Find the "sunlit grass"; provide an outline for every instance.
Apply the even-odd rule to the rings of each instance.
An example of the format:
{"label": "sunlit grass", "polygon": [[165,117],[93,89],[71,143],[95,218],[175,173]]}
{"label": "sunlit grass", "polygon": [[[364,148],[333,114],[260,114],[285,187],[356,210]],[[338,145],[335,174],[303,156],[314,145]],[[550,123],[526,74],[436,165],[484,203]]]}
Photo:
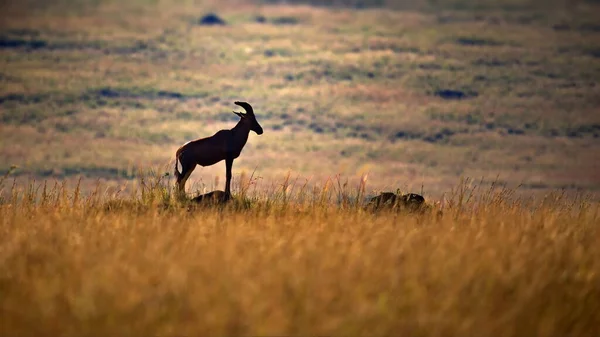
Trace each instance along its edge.
{"label": "sunlit grass", "polygon": [[[600,206],[597,199],[600,133],[597,24],[598,5],[588,0],[570,8],[565,1],[412,1],[408,12],[389,10],[408,5],[380,2],[385,7],[358,11],[350,0],[341,8],[297,6],[247,1],[55,1],[30,0],[0,5],[0,175],[0,233],[0,336],[33,335],[256,335],[569,336],[600,336]],[[173,155],[180,144],[234,126],[233,100],[250,101],[266,133],[259,137],[252,134],[241,156],[234,162],[233,203],[205,208],[173,197]],[[429,206],[424,212],[373,211],[363,206],[371,195],[395,190],[423,194]],[[188,197],[224,188],[224,162],[196,170],[187,185]],[[216,12],[228,25],[209,28],[196,23],[206,12]],[[479,179],[458,181],[462,175]]]}
{"label": "sunlit grass", "polygon": [[[234,167],[257,168],[264,177],[274,178],[290,168],[307,176],[323,171],[352,175],[363,165],[372,166],[371,183],[379,188],[403,180],[422,179],[438,196],[461,175],[493,177],[497,175],[513,186],[523,183],[542,193],[558,188],[598,190],[597,159],[589,154],[597,150],[600,131],[597,109],[597,58],[593,16],[599,9],[594,3],[584,2],[564,12],[561,1],[541,4],[537,2],[487,1],[476,5],[462,1],[415,1],[411,11],[394,11],[395,4],[382,2],[383,7],[356,11],[350,2],[338,8],[282,5],[245,1],[234,4],[210,2],[140,0],[123,3],[104,1],[11,3],[2,13],[0,63],[0,119],[3,137],[0,141],[0,172],[6,172],[11,165],[18,165],[17,175],[40,178],[53,177],[75,179],[75,175],[106,166],[106,172],[120,172],[132,163],[138,167],[172,161],[175,149],[185,142],[233,126],[232,102],[240,98],[252,103],[266,132],[262,137],[253,137]],[[228,23],[224,26],[199,26],[198,19],[207,12],[215,12]],[[439,90],[454,90],[469,94],[465,99],[441,98]],[[191,180],[207,179],[196,172]],[[112,180],[124,178],[115,173]]]}
{"label": "sunlit grass", "polygon": [[600,308],[600,262],[597,242],[600,234],[600,205],[583,197],[571,198],[557,192],[538,199],[521,198],[515,191],[498,186],[484,187],[468,180],[460,182],[441,203],[430,201],[433,211],[420,214],[389,212],[374,213],[363,209],[364,185],[344,184],[344,180],[331,180],[318,187],[290,177],[272,184],[272,189],[256,190],[257,177],[250,174],[241,178],[235,187],[237,203],[222,207],[192,209],[188,203],[172,199],[168,177],[149,171],[136,184],[136,190],[107,192],[100,184],[92,194],[81,193],[78,186],[33,182],[27,185],[13,185],[6,176],[0,183],[5,196],[0,202],[0,230],[2,237],[0,260],[0,335],[135,335],[156,334],[179,335],[417,335],[588,336],[597,334]]}

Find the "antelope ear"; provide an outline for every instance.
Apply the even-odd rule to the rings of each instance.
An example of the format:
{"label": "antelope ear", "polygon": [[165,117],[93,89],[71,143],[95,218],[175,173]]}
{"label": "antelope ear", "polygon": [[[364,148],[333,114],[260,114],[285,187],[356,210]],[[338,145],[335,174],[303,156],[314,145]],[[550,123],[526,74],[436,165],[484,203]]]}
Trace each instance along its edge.
{"label": "antelope ear", "polygon": [[237,115],[241,118],[245,118],[247,117],[243,114],[239,112],[233,111],[233,113]]}

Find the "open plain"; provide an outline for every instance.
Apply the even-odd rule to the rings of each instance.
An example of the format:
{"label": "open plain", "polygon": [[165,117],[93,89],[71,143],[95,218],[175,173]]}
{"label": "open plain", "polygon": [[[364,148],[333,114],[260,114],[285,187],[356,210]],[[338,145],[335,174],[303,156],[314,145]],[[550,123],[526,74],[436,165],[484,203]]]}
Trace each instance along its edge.
{"label": "open plain", "polygon": [[[266,335],[397,336],[600,336],[600,51],[599,1],[436,0],[394,1],[195,1],[26,0],[0,2],[0,306],[0,336]],[[233,202],[223,207],[197,208],[173,197],[174,153],[181,144],[234,126],[238,118],[232,112],[234,100],[250,101],[265,134],[251,134],[242,154],[234,163]],[[430,208],[424,213],[364,210],[363,206],[368,196],[395,190],[422,194]],[[195,169],[187,186],[189,196],[224,188],[225,164]],[[206,25],[208,13],[213,13],[223,22]]]}

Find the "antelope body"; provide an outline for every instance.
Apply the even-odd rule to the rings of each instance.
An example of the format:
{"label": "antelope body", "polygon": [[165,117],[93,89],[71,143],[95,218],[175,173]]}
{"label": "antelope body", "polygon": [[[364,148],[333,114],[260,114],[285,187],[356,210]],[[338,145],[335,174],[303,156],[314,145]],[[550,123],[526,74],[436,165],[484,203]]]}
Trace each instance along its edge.
{"label": "antelope body", "polygon": [[229,199],[231,195],[230,190],[232,164],[234,159],[239,157],[243,148],[247,141],[250,130],[259,135],[263,134],[263,129],[257,121],[254,114],[253,108],[246,102],[235,101],[235,104],[241,106],[247,113],[233,112],[241,118],[236,126],[229,130],[220,130],[212,136],[191,141],[185,144],[178,149],[176,153],[175,174],[178,192],[183,195],[185,191],[185,183],[197,165],[204,166],[208,166],[213,165],[223,160],[226,162],[226,176],[225,199]]}

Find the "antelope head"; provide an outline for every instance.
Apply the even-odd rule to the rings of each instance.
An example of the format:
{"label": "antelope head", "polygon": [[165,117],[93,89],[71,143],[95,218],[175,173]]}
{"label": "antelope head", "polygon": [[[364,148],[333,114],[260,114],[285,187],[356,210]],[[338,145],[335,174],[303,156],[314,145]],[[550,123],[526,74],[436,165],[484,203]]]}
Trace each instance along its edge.
{"label": "antelope head", "polygon": [[234,103],[239,106],[243,108],[247,113],[243,113],[232,111],[241,118],[243,122],[249,124],[250,130],[254,131],[257,135],[261,135],[263,133],[263,129],[256,119],[253,109],[249,103],[245,102],[235,101]]}

